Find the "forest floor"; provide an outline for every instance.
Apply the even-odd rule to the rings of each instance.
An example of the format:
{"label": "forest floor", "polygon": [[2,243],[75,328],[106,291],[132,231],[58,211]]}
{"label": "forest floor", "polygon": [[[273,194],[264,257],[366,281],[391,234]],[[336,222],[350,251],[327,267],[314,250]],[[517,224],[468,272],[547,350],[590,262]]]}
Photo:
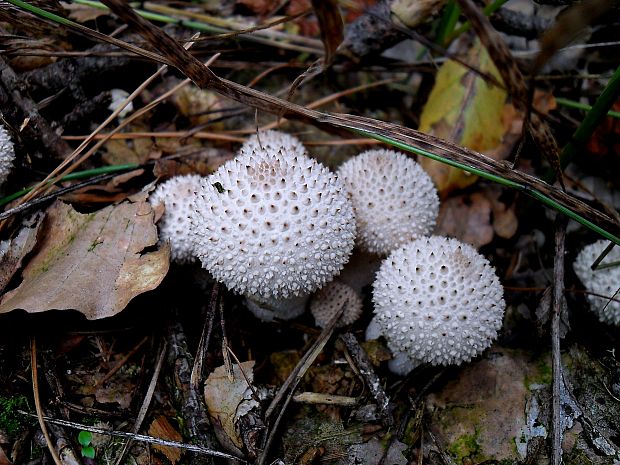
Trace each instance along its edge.
{"label": "forest floor", "polygon": [[[620,464],[620,374],[618,326],[602,322],[592,308],[602,306],[620,322],[620,277],[604,295],[586,288],[572,268],[579,251],[598,240],[618,241],[620,197],[620,67],[620,10],[612,1],[510,0],[475,6],[470,0],[380,1],[239,0],[141,3],[33,0],[34,11],[13,0],[0,4],[0,116],[17,154],[2,190],[0,232],[0,465],[193,463],[431,465]],[[364,314],[351,326],[318,328],[309,310],[293,320],[260,321],[248,309],[245,299],[218,283],[198,263],[182,264],[169,261],[169,245],[157,239],[157,215],[145,198],[156,185],[172,177],[192,173],[207,176],[236,155],[242,143],[259,130],[275,129],[297,136],[314,158],[333,170],[361,151],[385,147],[408,152],[432,177],[441,199],[435,235],[454,237],[475,247],[494,266],[504,291],[506,309],[497,339],[481,354],[460,366],[420,364],[405,377],[389,371],[392,356],[385,338],[366,340],[365,331],[373,316],[372,278],[359,285]],[[356,249],[347,272],[383,259],[364,255]],[[111,254],[104,260],[92,251],[105,245]],[[617,264],[603,271],[619,277]],[[446,162],[471,169],[447,168]]]}

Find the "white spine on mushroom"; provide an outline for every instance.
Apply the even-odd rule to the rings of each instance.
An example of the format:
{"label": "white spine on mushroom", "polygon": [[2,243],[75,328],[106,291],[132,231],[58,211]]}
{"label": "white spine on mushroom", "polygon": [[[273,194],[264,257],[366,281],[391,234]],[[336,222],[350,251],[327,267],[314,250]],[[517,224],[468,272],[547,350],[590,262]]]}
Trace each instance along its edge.
{"label": "white spine on mushroom", "polygon": [[188,263],[194,261],[195,257],[189,231],[190,227],[189,217],[191,212],[190,203],[198,188],[203,177],[196,174],[177,176],[169,179],[158,186],[148,199],[153,207],[163,202],[165,209],[164,213],[159,222],[160,240],[169,240],[171,247],[171,259],[178,263]]}
{"label": "white spine on mushroom", "polygon": [[13,163],[15,159],[15,155],[14,146],[11,140],[8,132],[4,126],[0,123],[0,185],[5,182],[13,167]]}
{"label": "white spine on mushroom", "polygon": [[316,292],[312,300],[310,306],[310,310],[315,319],[316,325],[322,328],[325,327],[334,316],[344,306],[343,312],[337,324],[338,327],[345,326],[354,323],[361,316],[363,308],[362,298],[355,290],[346,284],[338,281],[332,281]]}
{"label": "white spine on mushroom", "polygon": [[199,193],[192,206],[192,234],[196,252],[203,266],[230,289],[248,296],[281,299],[309,294],[333,278],[347,261],[354,244],[355,228],[353,209],[342,184],[333,173],[313,159],[306,156],[293,146],[268,142],[267,133],[261,133],[261,145],[273,148],[265,151],[258,145],[245,146],[237,157],[223,165],[212,175],[201,183]]}
{"label": "white spine on mushroom", "polygon": [[456,240],[440,237],[431,237],[416,240],[394,251],[382,264],[373,287],[373,301],[375,306],[376,322],[380,327],[380,333],[386,337],[389,347],[397,356],[402,353],[414,361],[426,362],[436,365],[447,365],[468,361],[488,347],[495,338],[501,326],[505,306],[502,287],[490,263],[472,247]]}
{"label": "white spine on mushroom", "polygon": [[[620,266],[592,270],[591,266],[610,242],[604,240],[600,240],[592,244],[585,246],[578,255],[573,265],[575,272],[588,291],[599,295],[586,295],[591,308],[597,315],[601,322],[620,326],[620,302],[608,299],[612,297],[618,298],[620,294],[617,290],[620,286]],[[608,254],[602,263],[620,261],[620,247],[615,246]]]}
{"label": "white spine on mushroom", "polygon": [[252,136],[243,144],[240,150],[241,154],[258,151],[277,152],[282,150],[291,155],[307,155],[306,149],[300,140],[295,137],[285,133],[273,130],[268,130]]}
{"label": "white spine on mushroom", "polygon": [[410,241],[430,234],[434,228],[439,208],[438,194],[431,179],[421,166],[404,154],[389,150],[379,149],[364,152],[344,163],[338,170],[338,174],[345,184],[354,206],[358,231],[357,245],[363,250],[385,256],[398,247]]}

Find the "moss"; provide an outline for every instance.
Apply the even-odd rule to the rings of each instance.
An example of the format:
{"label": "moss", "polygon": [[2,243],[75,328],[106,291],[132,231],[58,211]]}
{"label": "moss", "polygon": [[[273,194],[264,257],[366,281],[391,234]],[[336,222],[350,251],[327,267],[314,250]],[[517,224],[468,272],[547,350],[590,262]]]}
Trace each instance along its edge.
{"label": "moss", "polygon": [[528,375],[524,378],[525,387],[529,390],[531,385],[551,385],[553,377],[552,368],[548,362],[550,355],[546,354],[536,360],[535,368],[534,372]]}
{"label": "moss", "polygon": [[461,436],[448,447],[448,452],[455,458],[458,463],[460,463],[466,458],[470,458],[478,462],[484,459],[481,456],[482,449],[478,441],[479,432],[477,428],[473,434]]}
{"label": "moss", "polygon": [[10,397],[0,397],[0,429],[4,430],[8,435],[9,437],[13,437],[19,433],[28,423],[28,419],[19,413],[18,410],[29,410],[28,402],[26,397],[21,395]]}

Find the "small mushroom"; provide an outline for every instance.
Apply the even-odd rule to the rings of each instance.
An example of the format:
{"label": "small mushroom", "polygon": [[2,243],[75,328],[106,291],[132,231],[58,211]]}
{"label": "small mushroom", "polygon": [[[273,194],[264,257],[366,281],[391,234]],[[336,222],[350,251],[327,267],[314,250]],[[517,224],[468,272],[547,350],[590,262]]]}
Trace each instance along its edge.
{"label": "small mushroom", "polygon": [[238,156],[223,165],[211,176],[201,181],[197,195],[192,201],[191,228],[195,251],[204,268],[230,289],[258,301],[288,299],[310,294],[338,274],[348,259],[354,244],[355,226],[352,207],[343,185],[333,173],[313,159],[301,153],[290,144],[271,140],[269,131],[260,134],[261,144],[244,146]]}
{"label": "small mushroom", "polygon": [[414,363],[424,362],[436,365],[460,364],[479,354],[491,344],[501,327],[505,306],[502,287],[490,263],[472,247],[455,239],[434,236],[413,241],[394,251],[382,264],[373,287],[374,323],[379,327],[370,333],[383,335],[387,339],[388,345],[397,358],[403,354]]}
{"label": "small mushroom", "polygon": [[352,288],[346,284],[339,281],[332,281],[316,292],[310,304],[310,310],[315,319],[316,325],[322,328],[326,326],[327,324],[342,307],[344,307],[343,313],[337,324],[338,327],[349,325],[353,323],[361,316],[363,308],[363,304],[361,296]]}
{"label": "small mushroom", "polygon": [[171,259],[178,263],[189,263],[195,260],[194,252],[189,230],[190,226],[189,218],[190,214],[190,201],[195,194],[202,177],[195,174],[180,176],[175,176],[160,184],[149,197],[149,202],[153,207],[163,202],[165,209],[164,213],[159,222],[160,240],[170,241],[171,249]]}
{"label": "small mushroom", "polygon": [[418,163],[405,155],[391,150],[379,149],[364,152],[342,164],[338,171],[339,178],[343,180],[348,191],[354,207],[358,231],[357,246],[364,251],[380,255],[387,255],[393,250],[408,242],[431,233],[435,225],[439,207],[438,195],[431,179]]}
{"label": "small mushroom", "polygon": [[0,124],[0,185],[5,182],[13,167],[13,163],[15,159],[14,145],[10,138],[10,134],[2,124]]}
{"label": "small mushroom", "polygon": [[[593,312],[595,312],[601,322],[620,326],[620,302],[608,299],[612,297],[618,298],[620,285],[620,266],[599,268],[592,270],[591,266],[605,249],[610,242],[604,240],[600,240],[583,248],[576,258],[573,267],[575,272],[588,291],[592,293],[587,295],[587,299]],[[607,255],[603,262],[615,262],[620,260],[620,247],[616,246]]]}

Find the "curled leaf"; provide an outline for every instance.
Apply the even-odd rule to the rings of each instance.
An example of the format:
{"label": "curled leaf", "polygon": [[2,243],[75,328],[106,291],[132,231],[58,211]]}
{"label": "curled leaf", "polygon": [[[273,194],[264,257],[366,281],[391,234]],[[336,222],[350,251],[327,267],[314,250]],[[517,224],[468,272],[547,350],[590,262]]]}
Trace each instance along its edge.
{"label": "curled leaf", "polygon": [[34,313],[55,309],[76,309],[90,319],[98,319],[112,316],[124,309],[130,300],[141,293],[157,288],[169,269],[169,246],[164,246],[155,249],[158,239],[156,227],[153,222],[153,210],[142,193],[138,198],[105,208],[93,213],[83,214],[76,211],[69,205],[58,201],[49,208],[42,227],[46,233],[37,245],[36,252],[22,271],[22,282],[17,288],[6,293],[0,303],[0,314],[19,309]]}

